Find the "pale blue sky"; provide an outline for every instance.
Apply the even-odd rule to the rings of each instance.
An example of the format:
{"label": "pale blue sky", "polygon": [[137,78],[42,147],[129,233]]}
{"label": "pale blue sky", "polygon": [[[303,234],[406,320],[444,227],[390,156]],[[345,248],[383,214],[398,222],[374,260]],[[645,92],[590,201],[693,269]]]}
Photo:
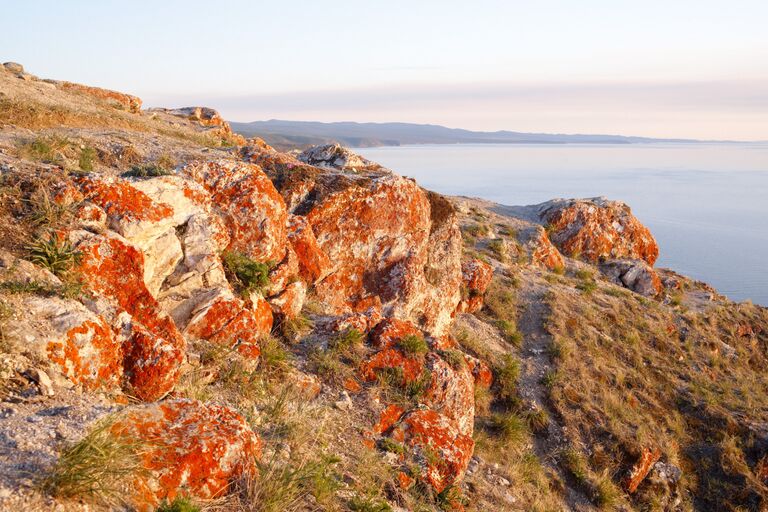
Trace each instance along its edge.
{"label": "pale blue sky", "polygon": [[768,139],[768,0],[672,0],[404,1],[154,1],[1,1],[0,59],[19,61],[35,74],[117,89],[142,96],[147,106],[209,105],[233,120],[252,120],[273,118],[329,121],[396,121],[434,123],[473,129],[597,133],[742,139]]}

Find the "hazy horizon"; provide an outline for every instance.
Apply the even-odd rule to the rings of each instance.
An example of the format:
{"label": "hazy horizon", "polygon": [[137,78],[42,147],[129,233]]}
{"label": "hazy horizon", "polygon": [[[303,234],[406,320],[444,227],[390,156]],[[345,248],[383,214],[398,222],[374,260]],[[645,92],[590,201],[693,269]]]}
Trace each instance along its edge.
{"label": "hazy horizon", "polygon": [[8,5],[3,9],[8,22],[0,35],[0,59],[18,61],[38,76],[70,80],[129,92],[140,96],[148,107],[202,105],[218,109],[226,119],[243,122],[272,119],[330,122],[401,122],[439,125],[481,131],[602,134],[720,140],[768,140],[768,32],[764,30],[768,4],[757,1],[720,2],[683,0],[672,4],[658,0],[635,4],[589,0],[575,4],[560,0],[534,4],[489,0],[472,3],[443,1],[364,3],[340,0],[322,3],[225,1],[214,5],[203,2],[54,2],[49,0]]}

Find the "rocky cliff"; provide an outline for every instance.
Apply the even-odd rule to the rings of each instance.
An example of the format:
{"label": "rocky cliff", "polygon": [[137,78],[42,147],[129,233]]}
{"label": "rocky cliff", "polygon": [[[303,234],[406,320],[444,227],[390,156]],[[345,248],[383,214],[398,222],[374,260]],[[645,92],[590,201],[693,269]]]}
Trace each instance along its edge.
{"label": "rocky cliff", "polygon": [[661,510],[762,509],[768,498],[765,372],[768,311],[751,304],[734,304],[704,284],[653,266],[659,250],[651,234],[623,203],[603,199],[563,200],[516,208],[436,194],[335,144],[309,149],[296,157],[235,135],[215,110],[201,107],[144,110],[135,96],[64,82],[38,79],[10,62],[0,70],[0,395],[0,508],[11,510],[590,510],[594,509]]}

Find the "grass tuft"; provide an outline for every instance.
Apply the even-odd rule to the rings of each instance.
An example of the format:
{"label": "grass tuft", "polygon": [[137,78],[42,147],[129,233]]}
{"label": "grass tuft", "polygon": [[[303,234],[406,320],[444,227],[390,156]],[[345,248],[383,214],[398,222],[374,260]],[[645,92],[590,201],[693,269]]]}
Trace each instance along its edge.
{"label": "grass tuft", "polygon": [[225,251],[222,255],[222,260],[228,278],[243,295],[247,295],[253,292],[260,292],[270,285],[269,272],[271,267],[270,263],[256,262],[243,253],[235,251]]}
{"label": "grass tuft", "polygon": [[41,238],[32,243],[28,248],[31,262],[46,268],[59,277],[73,268],[80,261],[81,253],[75,249],[67,240],[61,240],[56,233],[52,233],[47,239]]}

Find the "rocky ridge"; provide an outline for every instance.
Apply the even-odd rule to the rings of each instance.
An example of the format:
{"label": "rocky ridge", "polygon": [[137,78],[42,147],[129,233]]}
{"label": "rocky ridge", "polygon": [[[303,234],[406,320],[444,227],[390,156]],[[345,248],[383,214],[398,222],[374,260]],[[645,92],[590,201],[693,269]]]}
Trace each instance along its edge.
{"label": "rocky ridge", "polygon": [[[653,266],[659,250],[651,234],[623,203],[605,199],[559,200],[528,207],[506,207],[472,199],[444,197],[336,145],[313,148],[296,157],[236,135],[216,111],[201,107],[140,111],[141,101],[130,95],[64,82],[42,81],[9,62],[0,73],[0,157],[3,249],[0,253],[0,396],[2,400],[0,506],[27,510],[154,509],[186,498],[205,508],[263,510],[276,485],[288,487],[294,510],[491,509],[504,510],[621,508],[638,510],[653,502],[668,510],[705,509],[735,481],[748,484],[748,493],[731,498],[735,505],[764,504],[765,431],[762,414],[742,415],[737,390],[720,390],[723,399],[713,402],[709,386],[738,359],[750,362],[738,370],[757,387],[765,385],[751,367],[760,368],[768,331],[768,314],[761,307],[733,304],[707,286]],[[97,457],[83,447],[101,444],[115,455],[98,463],[102,487],[71,487],[72,474]],[[705,472],[691,464],[695,453],[718,449],[742,465],[713,458],[716,470]],[[730,435],[712,444],[706,414],[731,423]],[[53,121],[38,115],[42,104],[61,109]],[[661,384],[680,393],[677,402],[667,402]],[[582,394],[605,375],[613,379],[604,387]],[[632,412],[611,412],[624,399]],[[668,418],[684,418],[686,433]],[[669,377],[653,373],[665,364]],[[306,475],[296,481],[275,475]]]}

